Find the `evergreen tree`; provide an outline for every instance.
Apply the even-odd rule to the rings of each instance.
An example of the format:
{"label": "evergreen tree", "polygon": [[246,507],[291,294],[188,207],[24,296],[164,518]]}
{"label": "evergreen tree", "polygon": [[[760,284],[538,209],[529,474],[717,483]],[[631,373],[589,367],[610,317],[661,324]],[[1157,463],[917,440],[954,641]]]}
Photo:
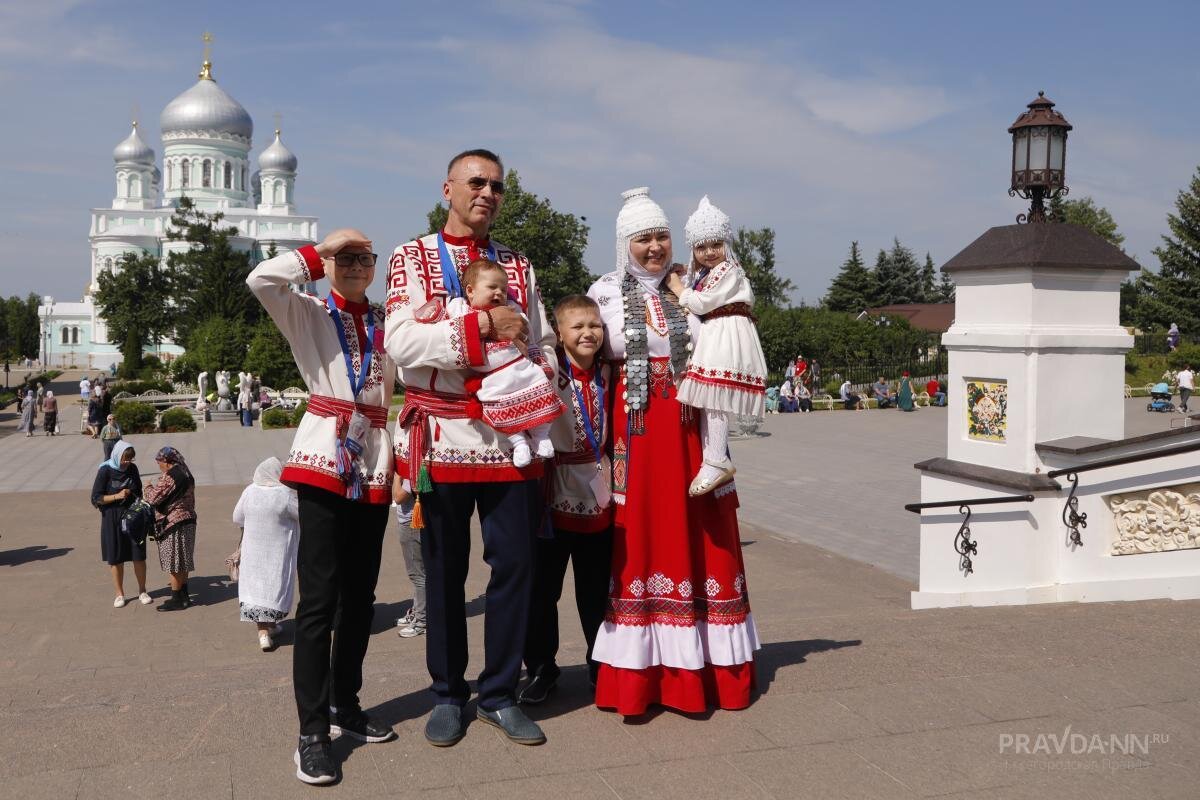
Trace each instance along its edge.
{"label": "evergreen tree", "polygon": [[934,303],[939,302],[936,280],[936,270],[930,254],[927,252],[925,261],[920,273],[920,282],[916,302],[927,303]]}
{"label": "evergreen tree", "polygon": [[[595,279],[582,261],[589,230],[585,218],[555,210],[549,201],[523,189],[517,171],[511,170],[506,174],[504,200],[500,211],[491,229],[491,236],[500,242],[519,251],[529,258],[535,272],[539,290],[548,312],[560,298],[570,294],[585,293]],[[440,231],[446,223],[449,211],[440,203],[427,214],[428,233]]]}
{"label": "evergreen tree", "polygon": [[1091,197],[1083,197],[1078,199],[1066,200],[1056,196],[1050,200],[1049,216],[1054,221],[1078,225],[1088,229],[1107,240],[1115,246],[1122,247],[1125,237],[1118,232],[1115,220],[1106,208],[1097,206]]}
{"label": "evergreen tree", "polygon": [[949,303],[955,301],[955,285],[950,279],[947,273],[942,271],[937,289],[937,297],[936,302]]}
{"label": "evergreen tree", "polygon": [[1198,168],[1187,189],[1179,192],[1176,201],[1176,213],[1168,214],[1169,235],[1162,236],[1162,245],[1153,251],[1161,265],[1158,273],[1143,273],[1139,278],[1142,294],[1137,305],[1138,323],[1145,328],[1164,328],[1174,321],[1182,330],[1192,335],[1200,333],[1200,168]]}
{"label": "evergreen tree", "polygon": [[862,260],[857,240],[851,244],[849,255],[830,285],[827,293],[822,302],[824,308],[833,311],[852,313],[856,314],[873,305],[875,290],[871,272],[865,266]]}
{"label": "evergreen tree", "polygon": [[202,322],[214,317],[253,326],[262,316],[261,306],[248,289],[245,280],[251,269],[251,253],[235,249],[231,240],[238,235],[236,227],[221,225],[225,215],[219,212],[210,213],[197,209],[190,198],[183,197],[171,220],[168,238],[173,241],[184,241],[191,245],[187,251],[170,253],[167,258],[172,300],[177,307],[176,324],[176,339],[187,342],[192,332]]}
{"label": "evergreen tree", "polygon": [[[733,253],[744,269],[754,294],[756,308],[781,308],[788,304],[789,294],[795,287],[791,281],[778,275],[775,271],[775,257],[774,250],[775,234],[772,228],[750,229],[742,227],[737,230],[732,243]],[[675,252],[676,261],[686,261],[690,259],[690,254]]]}
{"label": "evergreen tree", "polygon": [[290,345],[274,323],[269,318],[260,321],[254,330],[248,346],[245,361],[245,369],[258,376],[263,384],[280,389],[302,385],[302,379],[294,360]]}
{"label": "evergreen tree", "polygon": [[878,307],[889,303],[883,286],[883,282],[890,279],[890,268],[888,255],[886,251],[881,249],[878,254],[874,266],[870,271],[871,281],[870,307]]}
{"label": "evergreen tree", "polygon": [[876,263],[875,276],[877,287],[875,305],[880,306],[918,302],[921,280],[920,267],[912,251],[905,247],[895,237],[892,249],[888,252],[881,251]]}
{"label": "evergreen tree", "polygon": [[174,311],[169,302],[169,281],[156,256],[129,252],[122,255],[113,271],[101,270],[97,278],[98,288],[93,300],[108,327],[109,340],[121,343],[123,361],[122,366],[126,373],[141,369],[144,345],[156,343],[169,334],[172,328]]}

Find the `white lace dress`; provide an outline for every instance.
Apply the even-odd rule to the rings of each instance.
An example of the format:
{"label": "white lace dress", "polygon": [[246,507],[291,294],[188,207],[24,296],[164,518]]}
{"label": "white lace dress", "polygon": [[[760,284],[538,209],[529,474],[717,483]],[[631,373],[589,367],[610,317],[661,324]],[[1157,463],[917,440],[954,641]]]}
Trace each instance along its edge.
{"label": "white lace dress", "polygon": [[244,529],[241,547],[241,558],[238,588],[241,621],[277,622],[287,617],[291,610],[294,597],[297,551],[299,536],[297,492],[282,484],[270,487],[251,483],[243,492],[233,512],[233,522]]}

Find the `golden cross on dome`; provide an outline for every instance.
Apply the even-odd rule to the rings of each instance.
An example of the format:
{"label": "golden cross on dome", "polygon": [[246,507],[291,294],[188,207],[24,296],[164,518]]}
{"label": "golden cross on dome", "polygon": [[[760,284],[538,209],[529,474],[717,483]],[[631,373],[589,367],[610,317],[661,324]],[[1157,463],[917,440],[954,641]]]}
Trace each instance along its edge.
{"label": "golden cross on dome", "polygon": [[214,38],[212,34],[206,31],[202,36],[204,44],[204,59],[201,71],[198,77],[203,80],[213,80],[211,72],[211,44]]}

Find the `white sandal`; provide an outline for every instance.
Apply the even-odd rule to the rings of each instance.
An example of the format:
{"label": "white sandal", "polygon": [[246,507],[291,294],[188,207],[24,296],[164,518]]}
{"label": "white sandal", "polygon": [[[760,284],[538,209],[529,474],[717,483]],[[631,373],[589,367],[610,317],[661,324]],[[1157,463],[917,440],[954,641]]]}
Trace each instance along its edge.
{"label": "white sandal", "polygon": [[707,494],[722,485],[732,480],[735,474],[736,470],[731,460],[727,458],[723,462],[713,463],[706,460],[705,464],[722,470],[722,474],[713,479],[705,480],[698,474],[689,485],[689,496],[698,497]]}

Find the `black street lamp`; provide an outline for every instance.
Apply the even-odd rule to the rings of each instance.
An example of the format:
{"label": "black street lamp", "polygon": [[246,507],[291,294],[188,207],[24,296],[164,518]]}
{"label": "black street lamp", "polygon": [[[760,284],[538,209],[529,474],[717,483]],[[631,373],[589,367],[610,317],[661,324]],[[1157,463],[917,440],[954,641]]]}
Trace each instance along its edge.
{"label": "black street lamp", "polygon": [[1032,200],[1029,213],[1017,215],[1017,223],[1047,221],[1044,203],[1046,197],[1054,198],[1067,194],[1069,190],[1065,183],[1065,157],[1067,134],[1073,127],[1060,112],[1054,110],[1055,103],[1045,97],[1044,92],[1039,92],[1037,98],[1028,104],[1028,110],[1022,113],[1008,130],[1013,137],[1012,170],[1012,183],[1008,194]]}

